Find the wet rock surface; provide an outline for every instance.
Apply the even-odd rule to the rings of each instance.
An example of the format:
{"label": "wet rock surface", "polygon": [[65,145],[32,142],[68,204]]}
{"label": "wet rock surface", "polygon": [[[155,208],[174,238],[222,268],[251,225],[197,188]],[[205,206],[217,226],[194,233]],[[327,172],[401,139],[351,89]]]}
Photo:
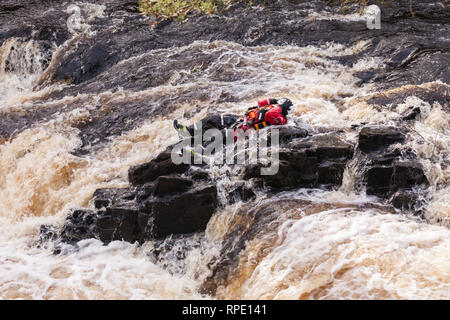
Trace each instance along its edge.
{"label": "wet rock surface", "polygon": [[[359,133],[358,149],[362,151],[361,158],[364,162],[364,175],[363,179],[366,186],[366,191],[368,195],[375,195],[384,198],[389,198],[395,193],[400,190],[411,190],[415,188],[426,189],[430,184],[424,173],[423,168],[413,151],[401,150],[395,145],[405,142],[408,133],[406,129],[379,125],[376,126],[367,126],[362,128]],[[396,207],[407,208],[413,208],[414,206],[399,205],[399,199],[393,196],[392,201],[397,203]]]}
{"label": "wet rock surface", "polygon": [[[116,240],[142,243],[148,240],[164,238],[168,236],[187,234],[204,231],[210,219],[218,207],[240,201],[243,203],[254,200],[257,192],[276,194],[283,191],[307,188],[338,189],[343,183],[344,171],[351,161],[359,160],[363,168],[355,183],[364,187],[367,194],[379,197],[401,210],[421,214],[421,206],[427,201],[419,197],[419,193],[423,194],[430,185],[418,160],[414,153],[394,148],[396,143],[405,141],[408,135],[407,129],[378,125],[372,125],[358,128],[358,142],[356,146],[345,139],[345,135],[340,131],[331,131],[323,133],[318,130],[308,131],[301,127],[284,127],[280,132],[281,148],[279,154],[279,171],[272,175],[264,175],[261,170],[265,166],[261,163],[244,165],[228,189],[225,199],[226,203],[220,203],[216,184],[217,180],[208,174],[209,164],[204,163],[200,166],[186,164],[176,165],[172,162],[170,152],[172,145],[149,162],[129,168],[130,187],[99,189],[94,192],[93,203],[95,209],[76,209],[69,214],[58,239],[63,242],[74,244],[82,239],[96,238],[106,243]],[[49,227],[43,227],[41,238],[55,238],[54,234],[46,235]]]}
{"label": "wet rock surface", "polygon": [[[324,134],[318,134],[311,137],[291,139],[295,136],[291,133],[297,131],[297,129],[280,132],[280,139],[284,142],[287,147],[280,150],[279,157],[279,169],[277,174],[261,176],[261,171],[262,165],[253,165],[247,168],[242,179],[248,179],[252,178],[261,179],[265,185],[275,192],[303,187],[307,188],[324,187],[339,187],[342,183],[343,173],[347,162],[353,157],[353,145],[340,137],[338,133]],[[286,137],[282,136],[285,132]]]}
{"label": "wet rock surface", "polygon": [[213,185],[209,185],[204,187],[187,192],[180,195],[171,196],[167,196],[161,199],[148,199],[142,206],[139,224],[142,229],[149,230],[151,235],[158,237],[164,237],[172,234],[196,232],[205,230],[207,224],[215,210],[217,205],[217,188]]}
{"label": "wet rock surface", "polygon": [[[176,165],[171,161],[170,147],[152,160],[129,169],[131,188],[109,188],[95,190],[93,197],[93,205],[95,209],[77,209],[69,213],[60,236],[60,241],[72,244],[86,238],[97,238],[106,243],[116,240],[142,243],[148,240],[162,238],[174,234],[183,234],[204,231],[209,220],[219,205],[218,192],[215,180],[208,175],[207,167],[186,164]],[[280,139],[284,147],[280,154],[280,169],[277,174],[264,176],[260,174],[261,165],[249,165],[244,171],[243,181],[239,180],[233,183],[226,197],[227,204],[232,204],[241,201],[245,203],[256,198],[255,190],[270,187],[273,193],[296,188],[339,187],[342,183],[342,176],[347,162],[353,157],[353,145],[343,140],[338,133],[312,134],[301,128],[291,127],[280,130]],[[242,182],[251,178],[255,180],[250,185]]]}
{"label": "wet rock surface", "polygon": [[[87,112],[88,116],[66,124],[76,130],[82,144],[70,152],[77,157],[88,156],[105,147],[112,139],[174,112],[181,106],[189,105],[187,119],[202,111],[253,99],[257,95],[267,95],[264,82],[235,71],[244,61],[236,58],[248,51],[256,58],[261,47],[292,45],[302,47],[313,45],[320,49],[331,44],[361,47],[360,50],[341,50],[337,53],[323,52],[327,63],[337,63],[340,67],[353,68],[349,73],[359,79],[355,86],[373,84],[376,92],[360,98],[375,110],[394,110],[412,97],[429,104],[432,111],[439,106],[450,113],[449,71],[450,57],[450,14],[445,1],[418,1],[414,3],[415,18],[411,17],[408,0],[399,0],[382,7],[382,29],[369,31],[365,22],[329,17],[337,12],[324,1],[254,1],[265,6],[249,8],[244,4],[237,4],[217,16],[193,15],[183,25],[170,20],[157,23],[154,19],[138,14],[136,0],[120,0],[78,1],[88,32],[72,33],[67,28],[67,2],[56,0],[35,1],[5,0],[0,5],[0,47],[15,40],[13,52],[30,41],[35,43],[45,70],[21,104],[0,110],[0,145],[27,129],[36,127],[73,111]],[[410,107],[394,121],[376,121],[337,129],[292,125],[280,127],[279,171],[275,175],[261,176],[262,164],[248,165],[231,178],[226,194],[221,198],[217,175],[207,166],[174,165],[170,157],[170,147],[149,162],[129,168],[129,188],[108,188],[95,190],[90,207],[71,209],[61,226],[43,225],[40,229],[40,242],[56,242],[55,254],[61,252],[59,245],[75,245],[82,240],[96,238],[105,244],[118,240],[134,243],[155,242],[153,254],[160,262],[163,256],[174,255],[180,262],[197,244],[182,241],[201,235],[218,209],[231,204],[239,204],[239,223],[222,238],[220,253],[209,262],[210,276],[204,281],[201,292],[214,295],[217,289],[231,281],[250,242],[274,230],[285,220],[278,213],[287,211],[286,218],[299,218],[290,208],[299,208],[307,214],[335,207],[331,205],[291,199],[254,205],[260,194],[275,198],[284,191],[321,189],[336,190],[342,186],[346,170],[356,165],[355,190],[373,197],[381,212],[422,214],[429,197],[430,186],[419,155],[403,147],[409,140],[413,129],[401,123],[413,124],[424,116],[425,109]],[[348,94],[340,91],[334,93],[322,92],[328,102],[339,108]],[[359,71],[360,61],[382,61],[370,70]],[[14,72],[13,53],[4,59],[5,72]],[[225,44],[241,51],[228,59],[229,52],[221,47]],[[261,87],[260,91],[247,92],[241,89],[250,84]],[[305,68],[318,68],[314,61],[307,61]]]}
{"label": "wet rock surface", "polygon": [[[352,46],[362,40],[370,42],[366,49],[350,55],[330,57],[347,66],[353,66],[362,58],[381,58],[387,62],[384,67],[360,74],[361,84],[373,82],[385,90],[403,85],[416,85],[437,80],[450,83],[447,67],[450,63],[448,34],[450,14],[444,1],[420,2],[414,4],[415,18],[411,17],[408,0],[396,1],[382,7],[382,29],[369,31],[364,21],[316,18],[308,16],[308,12],[321,12],[324,16],[336,13],[337,7],[327,5],[327,1],[255,1],[255,5],[262,6],[249,8],[246,4],[237,4],[221,14],[212,16],[194,15],[182,24],[166,21],[155,24],[155,20],[138,13],[136,0],[102,0],[98,1],[80,1],[81,15],[92,33],[80,37],[58,52],[39,82],[36,91],[54,83],[64,84],[38,100],[44,102],[82,94],[95,95],[123,90],[134,92],[170,83],[173,71],[194,70],[189,77],[199,77],[222,53],[206,54],[201,48],[178,51],[168,56],[167,52],[148,54],[151,50],[182,47],[199,40],[208,41],[225,40],[248,46],[265,45],[320,45],[331,42]],[[215,104],[237,100],[232,93],[225,91],[223,97],[214,97],[206,87],[178,92],[176,96],[168,97],[155,92],[150,99],[117,99],[101,98],[98,106],[90,111],[90,121],[76,125],[80,132],[82,147],[74,153],[81,155],[91,152],[95,146],[107,141],[109,137],[119,135],[135,128],[142,123],[174,108],[174,104],[188,103],[209,96]],[[35,40],[40,44],[44,55],[50,56],[55,49],[72,36],[67,27],[67,3],[59,1],[32,1],[8,0],[0,9],[0,44],[14,37],[23,41]],[[91,103],[92,97],[79,96],[73,104],[57,103],[26,112],[0,112],[0,136],[8,138],[32,126],[57,116],[62,110],[66,112]],[[445,86],[440,88],[418,88],[416,95],[445,104],[449,103],[449,90]],[[218,72],[215,80],[224,81],[237,80],[240,75]],[[371,103],[382,103],[386,95],[372,98]],[[392,94],[401,99],[401,92]]]}
{"label": "wet rock surface", "polygon": [[400,190],[393,194],[390,201],[395,208],[409,212],[411,212],[417,215],[422,215],[424,206],[429,199],[428,199],[422,195],[424,193],[417,190]]}
{"label": "wet rock surface", "polygon": [[[58,238],[62,243],[75,244],[82,239],[97,238],[106,244],[112,241],[117,240],[142,243],[148,240],[162,238],[174,234],[182,234],[203,231],[216,208],[218,204],[216,186],[211,184],[199,184],[190,179],[174,175],[170,176],[161,176],[152,184],[145,184],[137,187],[117,189],[112,188],[95,190],[93,201],[95,210],[87,209],[76,209],[69,213]],[[54,240],[55,236],[49,233],[50,226],[44,226],[40,232],[41,238]]]}
{"label": "wet rock surface", "polygon": [[65,222],[60,235],[60,240],[64,243],[74,244],[82,240],[91,238],[95,238],[97,234],[96,225],[96,221],[97,217],[95,211],[87,209],[73,209],[68,215]]}
{"label": "wet rock surface", "polygon": [[377,126],[375,127],[365,127],[360,131],[359,136],[359,141],[358,145],[359,149],[366,153],[377,150],[381,148],[385,148],[390,145],[396,143],[400,143],[405,140],[405,136],[399,129],[392,127],[387,127]]}

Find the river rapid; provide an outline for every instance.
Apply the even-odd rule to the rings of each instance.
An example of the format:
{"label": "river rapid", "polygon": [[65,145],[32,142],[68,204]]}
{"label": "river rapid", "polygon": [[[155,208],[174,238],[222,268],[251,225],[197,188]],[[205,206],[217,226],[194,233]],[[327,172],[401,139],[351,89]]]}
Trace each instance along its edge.
{"label": "river rapid", "polygon": [[[9,0],[0,3],[0,299],[450,299],[450,138],[449,3],[445,1],[424,1],[416,7],[416,19],[409,16],[409,6],[401,2],[382,9],[381,30],[367,30],[365,18],[353,13],[342,13],[320,1],[267,1],[269,7],[237,5],[221,15],[191,17],[186,23],[158,22],[137,12],[135,1],[31,1]],[[338,130],[355,145],[359,134],[353,129],[367,123],[397,126],[405,112],[419,107],[420,115],[412,122],[403,122],[410,129],[406,142],[395,147],[415,152],[430,185],[421,195],[424,200],[421,216],[397,209],[355,183],[364,164],[351,160],[345,169],[341,187],[332,189],[297,189],[274,194],[258,191],[254,200],[218,207],[204,232],[135,244],[117,240],[105,245],[97,239],[82,240],[76,249],[53,254],[53,243],[39,244],[39,227],[44,224],[62,225],[71,207],[93,207],[92,198],[95,189],[129,187],[128,168],[150,160],[178,139],[171,120],[192,124],[210,112],[241,113],[266,95],[290,98],[294,104],[287,126],[301,123],[307,127]],[[199,289],[212,276],[211,264],[222,256],[225,243],[244,238],[245,245],[231,258],[226,274],[212,295]],[[224,198],[231,180],[225,173],[227,168],[212,167],[209,174],[218,180],[219,198]],[[68,6],[75,5],[81,12],[74,29],[66,21],[76,18]],[[270,212],[261,220],[255,220],[259,212]]]}

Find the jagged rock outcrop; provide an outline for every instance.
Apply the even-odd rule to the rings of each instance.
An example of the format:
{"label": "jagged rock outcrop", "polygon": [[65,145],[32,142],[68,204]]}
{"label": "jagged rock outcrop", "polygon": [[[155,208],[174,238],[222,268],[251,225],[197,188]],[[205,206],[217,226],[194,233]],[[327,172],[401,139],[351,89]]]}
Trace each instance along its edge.
{"label": "jagged rock outcrop", "polygon": [[[334,187],[342,185],[343,173],[347,162],[352,158],[354,149],[352,144],[347,142],[336,133],[326,133],[303,138],[297,138],[287,143],[288,139],[282,136],[286,146],[279,151],[279,169],[277,173],[273,175],[265,175],[261,176],[260,172],[262,165],[260,164],[249,166],[246,170],[243,177],[245,179],[255,178],[262,180],[264,185],[268,187],[273,191],[287,190],[297,188]],[[294,137],[295,130],[290,131],[286,130],[287,137]]]}
{"label": "jagged rock outcrop", "polygon": [[418,190],[400,190],[395,192],[390,199],[390,203],[396,208],[404,211],[408,211],[413,213],[417,215],[422,215],[424,206],[428,199],[422,195],[420,193]]}
{"label": "jagged rock outcrop", "polygon": [[96,238],[97,233],[96,226],[96,222],[97,216],[95,211],[87,209],[75,209],[70,212],[66,218],[64,225],[60,234],[60,240],[65,243],[74,244],[79,241],[90,238]]}
{"label": "jagged rock outcrop", "polygon": [[[142,243],[151,239],[160,239],[173,234],[187,234],[204,230],[219,204],[216,181],[209,176],[206,163],[199,166],[186,164],[176,165],[171,162],[170,147],[154,159],[146,163],[129,168],[130,188],[110,188],[96,190],[93,198],[94,209],[76,209],[69,214],[60,235],[60,241],[74,244],[83,239],[94,237],[106,243],[116,240]],[[261,175],[262,163],[246,165],[239,179],[233,182],[226,192],[225,201],[230,204],[240,201],[246,202],[256,198],[256,189],[268,188],[272,194],[282,191],[303,188],[337,188],[341,186],[345,168],[355,154],[354,145],[345,139],[343,133],[339,131],[317,132],[294,126],[284,127],[280,131],[279,169],[274,175]],[[426,189],[429,183],[414,153],[392,147],[396,143],[405,141],[407,133],[404,129],[382,126],[367,126],[360,129],[356,154],[362,162],[363,171],[358,182],[365,186],[367,194],[377,196],[387,200],[400,209],[418,212],[420,203],[415,191],[417,188]]]}
{"label": "jagged rock outcrop", "polygon": [[153,194],[157,196],[162,196],[188,190],[193,184],[192,180],[184,178],[174,175],[168,176],[159,176],[156,180],[154,186]]}
{"label": "jagged rock outcrop", "polygon": [[256,196],[255,192],[249,187],[244,184],[246,183],[241,182],[240,183],[236,183],[233,187],[233,188],[227,195],[228,202],[231,204],[238,202],[240,200],[244,202],[246,202],[250,200],[255,200]]}
{"label": "jagged rock outcrop", "polygon": [[[107,243],[116,240],[142,243],[150,239],[158,239],[174,234],[186,234],[205,230],[207,223],[219,204],[217,186],[210,177],[204,164],[199,166],[184,164],[176,165],[171,161],[170,147],[149,162],[135,166],[129,169],[130,188],[113,188],[99,189],[94,192],[93,204],[95,209],[77,209],[69,213],[60,236],[61,241],[73,244],[80,240],[93,237]],[[260,176],[261,164],[251,165],[244,169],[243,180],[253,179],[254,184],[236,181],[226,193],[226,201],[231,204],[240,201],[246,202],[256,198],[255,188],[268,187],[274,192],[295,188],[334,187],[340,186],[344,169],[353,154],[353,145],[342,138],[339,132],[317,133],[309,133],[305,128],[295,127],[281,127],[280,134],[281,150],[279,154],[280,162],[279,171],[274,175]]]}
{"label": "jagged rock outcrop", "polygon": [[136,197],[135,192],[129,188],[107,188],[103,189],[98,189],[95,191],[93,196],[94,200],[94,205],[96,209],[105,208],[113,204],[121,201],[132,200]]}
{"label": "jagged rock outcrop", "polygon": [[429,187],[429,182],[425,175],[423,168],[416,156],[411,150],[401,150],[397,148],[392,149],[391,146],[397,143],[403,143],[406,139],[407,133],[404,129],[380,125],[364,127],[360,130],[358,148],[362,152],[361,157],[367,161],[363,161],[364,168],[363,183],[366,187],[366,193],[369,195],[375,195],[382,198],[389,199],[392,204],[399,209],[412,211],[418,213],[419,204],[417,194],[419,189],[423,190]]}
{"label": "jagged rock outcrop", "polygon": [[[69,213],[59,234],[50,226],[43,226],[40,231],[42,240],[53,240],[57,238],[64,243],[75,244],[82,239],[96,238],[105,243],[117,240],[142,243],[148,240],[161,238],[173,234],[182,234],[203,231],[216,208],[218,203],[216,186],[209,181],[207,176],[202,170],[192,170],[192,174],[195,178],[181,176],[172,172],[180,170],[166,157],[167,153],[163,153],[153,160],[143,165],[130,168],[130,176],[139,177],[134,180],[136,185],[129,188],[109,188],[95,190],[93,199],[94,209],[74,209]],[[166,172],[171,175],[160,175]],[[136,181],[144,181],[138,185]]]}
{"label": "jagged rock outcrop", "polygon": [[178,234],[195,232],[205,230],[207,224],[215,210],[217,205],[217,189],[215,185],[209,185],[183,193],[171,196],[166,196],[162,198],[152,198],[148,199],[142,204],[139,216],[139,227],[149,239],[153,237],[156,238],[164,237],[173,234]]}

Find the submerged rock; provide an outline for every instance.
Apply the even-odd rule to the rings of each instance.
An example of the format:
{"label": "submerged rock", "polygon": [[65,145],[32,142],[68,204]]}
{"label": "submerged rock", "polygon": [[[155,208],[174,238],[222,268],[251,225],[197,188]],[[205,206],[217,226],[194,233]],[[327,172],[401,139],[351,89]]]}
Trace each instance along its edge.
{"label": "submerged rock", "polygon": [[302,127],[298,127],[296,126],[294,127],[291,126],[287,127],[282,127],[278,128],[279,135],[280,139],[280,145],[284,146],[295,139],[304,138],[308,136],[309,134],[308,130]]}
{"label": "submerged rock", "polygon": [[393,194],[389,202],[396,208],[405,211],[411,212],[416,215],[422,216],[423,212],[423,208],[426,203],[426,198],[421,195],[425,190],[400,190]]}
{"label": "submerged rock", "polygon": [[49,241],[53,241],[57,240],[58,236],[58,231],[56,227],[52,225],[41,225],[39,231],[39,238],[38,242],[41,244]]}
{"label": "submerged rock", "polygon": [[237,183],[231,191],[227,193],[227,198],[229,203],[232,204],[237,203],[235,202],[241,201],[245,202],[250,200],[254,200],[256,197],[256,195],[254,191],[243,183]]}
{"label": "submerged rock", "polygon": [[[268,255],[283,241],[275,230],[279,230],[280,226],[288,220],[298,220],[306,216],[333,209],[342,208],[342,204],[338,203],[319,202],[300,199],[269,199],[265,200],[257,206],[250,204],[242,206],[238,211],[234,213],[234,218],[240,222],[224,236],[220,253],[208,263],[211,274],[205,279],[200,288],[200,293],[215,295],[217,291],[228,286],[239,285],[235,283],[251,276],[252,270]],[[349,204],[346,209],[350,212],[355,210],[364,211],[368,209],[392,213],[396,212],[392,207],[369,203]]]}

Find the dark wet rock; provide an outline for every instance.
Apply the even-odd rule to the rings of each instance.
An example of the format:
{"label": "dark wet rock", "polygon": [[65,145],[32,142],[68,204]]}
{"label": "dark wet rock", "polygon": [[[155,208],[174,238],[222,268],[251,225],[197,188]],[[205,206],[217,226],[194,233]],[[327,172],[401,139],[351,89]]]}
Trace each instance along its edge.
{"label": "dark wet rock", "polygon": [[360,150],[367,153],[375,151],[386,147],[392,144],[397,143],[403,142],[405,140],[405,136],[403,132],[399,129],[394,127],[378,126],[368,126],[361,129],[359,136],[358,146]]}
{"label": "dark wet rock", "polygon": [[366,189],[367,194],[372,195],[383,196],[387,195],[390,191],[392,172],[393,174],[393,168],[390,166],[374,166],[369,169],[366,174],[367,186],[367,191]]}
{"label": "dark wet rock", "polygon": [[423,171],[422,167],[419,163],[412,161],[395,161],[393,165],[383,166],[372,166],[366,171],[367,194],[372,195],[376,195],[382,197],[387,198],[397,191],[402,190],[412,189],[419,186],[424,187],[429,186],[429,183]]}
{"label": "dark wet rock", "polygon": [[[60,242],[74,244],[81,240],[92,238],[98,239],[106,244],[114,240],[142,243],[150,239],[163,238],[172,234],[183,234],[204,231],[218,204],[217,195],[217,190],[215,185],[199,186],[184,192],[180,189],[173,195],[174,189],[167,189],[171,193],[164,192],[162,197],[150,195],[151,191],[147,190],[148,195],[143,202],[136,202],[136,199],[127,200],[120,197],[126,194],[126,189],[117,189],[117,193],[112,189],[101,189],[96,195],[104,197],[111,196],[108,202],[99,202],[100,210],[94,211],[87,209],[76,209],[69,213],[59,236]],[[47,228],[43,226],[42,236],[46,234]]]}
{"label": "dark wet rock", "polygon": [[280,138],[279,142],[282,146],[287,144],[293,140],[295,139],[307,137],[309,133],[307,129],[296,126],[294,127],[290,126],[288,127],[282,127],[278,128],[279,136]]}
{"label": "dark wet rock", "polygon": [[425,186],[429,186],[429,182],[424,173],[422,166],[418,162],[410,161],[399,161],[394,164],[392,176],[391,187],[392,190],[404,189],[408,189],[418,185]]}
{"label": "dark wet rock", "polygon": [[181,176],[172,175],[170,176],[161,176],[156,179],[154,187],[153,194],[157,196],[162,196],[166,195],[180,192],[188,190],[193,184],[192,180],[180,177]]}
{"label": "dark wet rock", "polygon": [[208,171],[204,170],[199,170],[197,169],[190,173],[190,175],[189,175],[193,180],[198,181],[206,181],[210,180],[210,177]]}
{"label": "dark wet rock", "polygon": [[97,215],[94,211],[87,209],[73,209],[68,215],[65,222],[60,235],[60,238],[62,242],[70,244],[74,244],[82,240],[92,238],[96,238],[97,234],[96,225]]}
{"label": "dark wet rock", "polygon": [[369,154],[369,165],[373,165],[384,166],[392,165],[394,161],[399,159],[403,156],[402,155],[401,151],[399,149],[395,149],[391,151],[390,151],[375,153],[373,153]]}
{"label": "dark wet rock", "polygon": [[183,164],[178,165],[173,163],[171,159],[171,154],[168,150],[158,155],[156,158],[149,162],[135,166],[129,169],[129,173],[128,174],[130,183],[134,185],[138,185],[153,181],[158,177],[163,175],[167,175],[177,173],[183,173],[189,169],[189,165]]}
{"label": "dark wet rock", "polygon": [[314,188],[322,185],[328,187],[338,186],[342,184],[343,172],[347,162],[353,157],[353,146],[339,137],[337,133],[327,133],[325,134],[318,134],[310,137],[295,139],[286,145],[289,147],[280,150],[279,155],[279,169],[277,173],[273,175],[261,175],[261,165],[251,165],[246,168],[243,175],[243,179],[257,178],[262,179],[265,185],[274,191],[278,191],[304,187],[307,188]]}
{"label": "dark wet rock", "polygon": [[319,162],[325,161],[330,159],[337,160],[345,160],[351,158],[354,152],[353,145],[339,136],[339,133],[333,132],[329,132],[331,133],[319,134],[302,139],[293,140],[288,146],[296,151],[303,150],[307,153],[308,156],[313,156],[317,157]]}
{"label": "dark wet rock", "polygon": [[425,199],[422,199],[418,191],[419,190],[410,191],[412,190],[400,190],[395,193],[391,196],[390,203],[396,208],[402,210],[411,212],[417,215],[422,215],[422,208],[425,203]]}
{"label": "dark wet rock", "polygon": [[134,204],[130,204],[126,205],[124,204],[106,208],[106,211],[99,211],[99,216],[96,222],[96,225],[99,239],[105,243],[108,243],[115,240],[123,240],[132,243],[139,240],[139,231],[137,227],[138,207]]}
{"label": "dark wet rock", "polygon": [[318,170],[318,184],[328,186],[338,186],[342,184],[343,175],[347,162],[341,162],[325,161],[319,165]]}
{"label": "dark wet rock", "polygon": [[280,152],[279,171],[274,175],[262,176],[264,181],[267,186],[274,190],[284,190],[303,187],[312,188],[318,185],[318,162],[316,157],[309,156],[304,152]]}
{"label": "dark wet rock", "polygon": [[[32,39],[39,41],[45,41],[54,42],[58,45],[60,45],[69,38],[70,34],[67,28],[66,23],[68,15],[64,11],[64,4],[57,0],[51,1],[33,1],[27,2],[11,0],[7,0],[4,4],[0,4],[0,36],[0,46],[4,40],[13,37],[20,38],[26,41]],[[49,6],[52,6],[54,10],[49,10]]]}
{"label": "dark wet rock", "polygon": [[196,232],[204,230],[217,206],[217,189],[215,185],[200,187],[194,190],[179,194],[162,198],[150,199],[144,203],[141,209],[142,213],[139,218],[139,225],[140,229],[149,230],[152,237],[161,238],[171,234]]}
{"label": "dark wet rock", "polygon": [[104,207],[107,207],[118,202],[122,201],[133,200],[136,195],[134,191],[128,188],[106,188],[102,189],[97,189],[94,193],[93,198],[94,196],[94,205],[96,209],[100,209]]}
{"label": "dark wet rock", "polygon": [[[384,91],[378,94],[373,95],[367,102],[375,107],[384,108],[388,106],[395,107],[406,102],[407,98],[413,96],[418,98],[432,106],[436,103],[438,103],[445,109],[450,112],[450,89],[447,83],[434,82],[425,86],[409,86],[403,87],[390,91]],[[414,108],[405,112],[415,111],[413,114],[420,112]],[[405,114],[406,117],[409,114]]]}
{"label": "dark wet rock", "polygon": [[93,76],[106,70],[107,66],[118,62],[118,58],[111,51],[110,46],[100,43],[88,43],[80,46],[77,52],[72,53],[68,58],[69,59],[68,63],[61,65],[57,73],[52,80],[61,81],[78,84],[93,77]]}
{"label": "dark wet rock", "polygon": [[139,203],[144,201],[145,200],[153,193],[154,183],[146,183],[137,187],[136,196],[136,201]]}

